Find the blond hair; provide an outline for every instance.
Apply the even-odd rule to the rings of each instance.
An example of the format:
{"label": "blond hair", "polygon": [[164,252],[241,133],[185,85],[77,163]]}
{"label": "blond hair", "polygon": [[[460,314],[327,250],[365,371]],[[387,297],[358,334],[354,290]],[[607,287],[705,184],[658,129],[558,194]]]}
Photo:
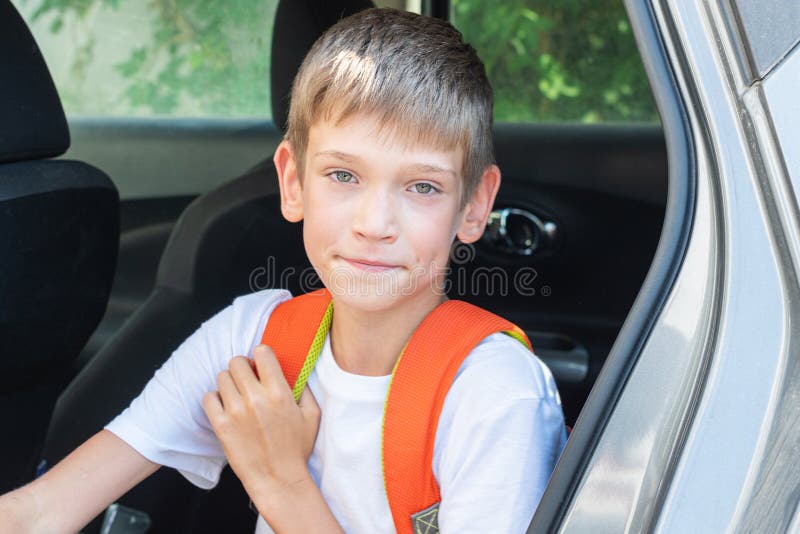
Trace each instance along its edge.
{"label": "blond hair", "polygon": [[464,149],[462,203],[466,202],[480,179],[485,168],[494,162],[492,143],[492,93],[483,65],[473,47],[463,41],[462,34],[446,21],[387,8],[372,8],[340,20],[318,39],[305,58],[293,83],[286,138],[291,145],[302,177],[310,127],[320,119],[337,123],[355,114],[375,115],[382,132],[407,146],[421,146],[441,150]]}

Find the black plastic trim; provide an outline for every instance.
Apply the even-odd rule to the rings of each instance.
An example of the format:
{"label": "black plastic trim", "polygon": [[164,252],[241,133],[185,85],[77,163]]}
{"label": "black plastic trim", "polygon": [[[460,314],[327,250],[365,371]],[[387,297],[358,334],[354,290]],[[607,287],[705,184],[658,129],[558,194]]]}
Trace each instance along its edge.
{"label": "black plastic trim", "polygon": [[423,0],[421,8],[422,14],[428,16],[446,20],[450,20],[450,0]]}
{"label": "black plastic trim", "polygon": [[668,150],[669,188],[665,219],[660,241],[650,271],[584,407],[529,528],[528,533],[551,532],[557,530],[569,507],[594,451],[629,377],[673,286],[686,252],[693,219],[696,189],[696,168],[689,121],[674,74],[670,67],[664,42],[658,30],[656,19],[648,0],[626,0],[626,7],[648,75],[661,118]]}

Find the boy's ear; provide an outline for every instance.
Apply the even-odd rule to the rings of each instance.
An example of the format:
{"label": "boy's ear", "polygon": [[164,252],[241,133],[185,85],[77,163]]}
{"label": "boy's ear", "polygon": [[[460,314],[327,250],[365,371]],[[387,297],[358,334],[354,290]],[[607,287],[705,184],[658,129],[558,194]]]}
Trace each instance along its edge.
{"label": "boy's ear", "polygon": [[487,220],[491,212],[501,181],[501,174],[499,168],[495,165],[490,165],[485,169],[481,178],[462,212],[462,219],[457,232],[458,239],[464,243],[471,243],[477,241],[483,234]]}
{"label": "boy's ear", "polygon": [[280,143],[275,152],[273,159],[276,169],[278,177],[281,200],[281,210],[284,218],[290,222],[300,222],[303,218],[303,209],[302,184],[298,172],[296,162],[292,148],[288,141],[285,140]]}

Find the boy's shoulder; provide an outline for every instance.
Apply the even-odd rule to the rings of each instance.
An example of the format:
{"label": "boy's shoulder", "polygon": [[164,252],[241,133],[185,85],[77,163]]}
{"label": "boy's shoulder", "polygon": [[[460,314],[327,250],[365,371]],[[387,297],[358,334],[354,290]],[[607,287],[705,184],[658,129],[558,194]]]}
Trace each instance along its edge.
{"label": "boy's shoulder", "polygon": [[217,332],[225,337],[230,336],[231,348],[236,354],[251,354],[253,349],[259,344],[268,320],[275,308],[281,303],[292,298],[291,292],[283,289],[266,289],[236,297],[231,304],[207,321],[203,326],[211,332]]}
{"label": "boy's shoulder", "polygon": [[224,309],[217,315],[224,316],[234,330],[241,332],[242,327],[253,329],[258,322],[262,323],[262,330],[267,320],[276,307],[283,302],[292,298],[291,294],[288,290],[280,289],[266,289],[255,292],[238,296]]}
{"label": "boy's shoulder", "polygon": [[271,312],[280,303],[292,298],[292,294],[288,290],[282,289],[265,289],[262,290],[238,296],[234,299],[231,305],[232,310],[239,313],[256,312]]}
{"label": "boy's shoulder", "polygon": [[470,353],[461,366],[451,388],[454,393],[462,390],[482,398],[486,402],[502,399],[509,401],[528,399],[545,399],[560,403],[556,386],[552,374],[545,364],[521,343],[510,336],[502,333],[495,333],[482,340]]}

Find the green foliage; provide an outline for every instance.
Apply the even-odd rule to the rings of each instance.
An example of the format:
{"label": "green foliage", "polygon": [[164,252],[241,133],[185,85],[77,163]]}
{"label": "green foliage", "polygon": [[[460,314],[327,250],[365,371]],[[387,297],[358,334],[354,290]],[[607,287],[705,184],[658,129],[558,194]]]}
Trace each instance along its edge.
{"label": "green foliage", "polygon": [[[46,20],[52,34],[74,34],[76,22],[86,34],[72,49],[68,83],[60,86],[67,110],[87,111],[86,82],[91,65],[110,47],[128,46],[113,67],[119,80],[108,80],[122,85],[113,91],[114,112],[130,115],[269,116],[269,47],[276,0],[16,0],[23,4],[33,4],[29,21]],[[495,92],[495,118],[504,121],[657,121],[657,115],[621,0],[453,0],[454,22],[483,59]],[[141,25],[142,39],[126,44],[123,39],[98,42],[112,31],[96,26],[101,11],[114,13],[115,23]],[[106,109],[92,112],[106,114]]]}
{"label": "green foliage", "polygon": [[[51,33],[61,32],[68,17],[83,22],[99,9],[119,10],[130,7],[152,18],[141,29],[151,34],[143,46],[134,47],[125,59],[115,65],[115,70],[125,81],[122,94],[132,114],[186,114],[200,116],[269,116],[269,47],[276,0],[148,0],[144,6],[142,0],[42,0],[31,17],[33,22],[45,16],[53,16],[50,28]],[[103,51],[92,38],[74,57],[70,75],[82,80],[86,73],[86,64]],[[90,27],[92,34],[105,29]],[[129,22],[119,16],[120,23]]]}
{"label": "green foliage", "polygon": [[454,22],[482,57],[495,93],[495,120],[516,122],[551,121],[606,122],[611,121],[658,121],[650,90],[621,0],[504,0],[500,2],[487,2],[483,0],[453,0]]}

